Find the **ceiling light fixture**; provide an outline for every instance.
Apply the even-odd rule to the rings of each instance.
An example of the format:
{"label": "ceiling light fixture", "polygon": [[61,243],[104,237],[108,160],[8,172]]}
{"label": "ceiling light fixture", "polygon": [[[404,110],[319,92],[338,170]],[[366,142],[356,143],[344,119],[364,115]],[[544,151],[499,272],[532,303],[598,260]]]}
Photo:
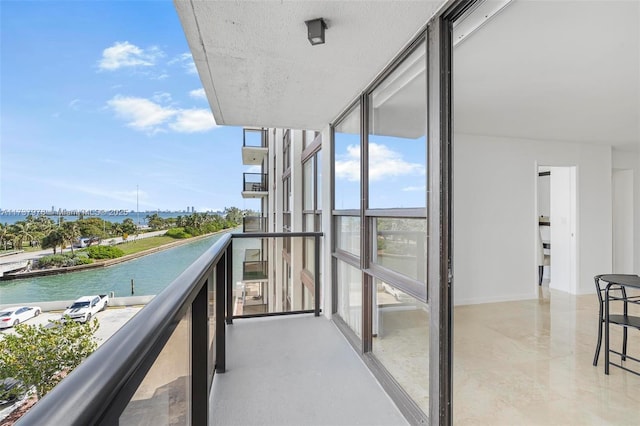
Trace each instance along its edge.
{"label": "ceiling light fixture", "polygon": [[311,20],[305,21],[308,31],[308,39],[311,45],[325,44],[325,30],[327,26],[323,18],[318,18]]}

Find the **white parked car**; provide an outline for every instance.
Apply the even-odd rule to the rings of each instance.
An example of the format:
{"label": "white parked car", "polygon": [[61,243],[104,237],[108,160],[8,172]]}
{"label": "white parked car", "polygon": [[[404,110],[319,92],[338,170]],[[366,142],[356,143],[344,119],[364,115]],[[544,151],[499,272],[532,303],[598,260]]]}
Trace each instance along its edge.
{"label": "white parked car", "polygon": [[80,322],[87,322],[96,314],[101,311],[103,311],[108,307],[109,299],[107,294],[100,295],[84,296],[79,298],[63,312],[61,319],[63,321],[67,318]]}
{"label": "white parked car", "polygon": [[4,308],[0,310],[0,328],[8,328],[16,325],[37,316],[42,312],[40,307],[34,306],[31,307],[26,306],[22,307],[12,307]]}

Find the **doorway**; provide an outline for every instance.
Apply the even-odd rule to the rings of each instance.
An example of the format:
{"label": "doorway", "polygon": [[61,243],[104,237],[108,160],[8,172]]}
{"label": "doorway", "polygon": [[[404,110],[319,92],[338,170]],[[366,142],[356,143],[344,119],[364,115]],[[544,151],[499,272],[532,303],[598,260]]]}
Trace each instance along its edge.
{"label": "doorway", "polygon": [[538,235],[536,252],[537,256],[538,274],[542,265],[542,281],[539,274],[536,278],[538,283],[570,294],[577,294],[577,197],[576,166],[538,166],[537,181],[537,229]]}

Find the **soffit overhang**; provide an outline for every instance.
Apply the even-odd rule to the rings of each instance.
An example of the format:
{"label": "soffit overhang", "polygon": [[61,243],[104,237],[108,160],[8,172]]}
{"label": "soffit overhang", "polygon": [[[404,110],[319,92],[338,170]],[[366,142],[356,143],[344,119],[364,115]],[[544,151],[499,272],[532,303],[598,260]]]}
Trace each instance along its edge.
{"label": "soffit overhang", "polygon": [[[210,105],[217,123],[227,125],[313,129],[321,129],[353,101],[375,77],[422,28],[444,1],[233,1],[174,0],[177,10]],[[328,25],[325,44],[312,47],[307,39],[305,20],[323,17]]]}

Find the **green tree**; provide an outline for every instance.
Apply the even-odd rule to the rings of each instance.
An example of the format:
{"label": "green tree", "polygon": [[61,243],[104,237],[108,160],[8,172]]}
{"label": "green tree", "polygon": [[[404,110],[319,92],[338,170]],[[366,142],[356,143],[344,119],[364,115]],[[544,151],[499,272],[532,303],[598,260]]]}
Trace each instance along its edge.
{"label": "green tree", "polygon": [[65,242],[63,234],[61,230],[57,229],[53,229],[51,232],[42,239],[42,249],[51,248],[53,249],[53,254],[56,254],[58,246],[62,246]]}
{"label": "green tree", "polygon": [[71,250],[72,254],[74,253],[74,249],[73,245],[78,239],[81,236],[79,227],[76,221],[71,221],[63,223],[62,228],[62,232],[63,238],[65,243],[69,243]]}
{"label": "green tree", "polygon": [[[92,237],[107,238],[107,226],[106,222],[102,219],[97,217],[87,217],[89,218],[81,219],[77,220],[78,226],[82,237]],[[111,226],[109,223],[108,227],[110,230]]]}
{"label": "green tree", "polygon": [[137,227],[132,218],[125,218],[122,223],[121,228],[122,235],[123,234],[135,235],[139,232],[138,231]]}
{"label": "green tree", "polygon": [[24,240],[29,241],[34,238],[34,227],[30,221],[16,221],[11,227],[11,234],[13,235],[13,239],[14,247],[18,249],[22,249]]}
{"label": "green tree", "polygon": [[236,207],[226,207],[224,211],[224,215],[226,220],[229,222],[231,222],[236,226],[241,224],[243,220],[244,214],[242,210]]}
{"label": "green tree", "polygon": [[151,229],[156,230],[165,229],[166,227],[166,221],[156,213],[154,213],[154,214],[146,216],[146,220],[148,225]]}
{"label": "green tree", "polygon": [[0,341],[0,378],[12,377],[22,382],[24,392],[34,386],[38,399],[48,392],[97,348],[97,344],[93,336],[99,325],[96,318],[92,322],[80,323],[73,321],[53,321],[54,326],[34,325],[21,324],[15,327],[15,334],[6,333]]}
{"label": "green tree", "polygon": [[2,244],[4,250],[7,250],[7,246],[9,242],[13,241],[14,236],[13,235],[11,231],[12,231],[10,226],[6,223],[4,225],[0,223],[0,244]]}

